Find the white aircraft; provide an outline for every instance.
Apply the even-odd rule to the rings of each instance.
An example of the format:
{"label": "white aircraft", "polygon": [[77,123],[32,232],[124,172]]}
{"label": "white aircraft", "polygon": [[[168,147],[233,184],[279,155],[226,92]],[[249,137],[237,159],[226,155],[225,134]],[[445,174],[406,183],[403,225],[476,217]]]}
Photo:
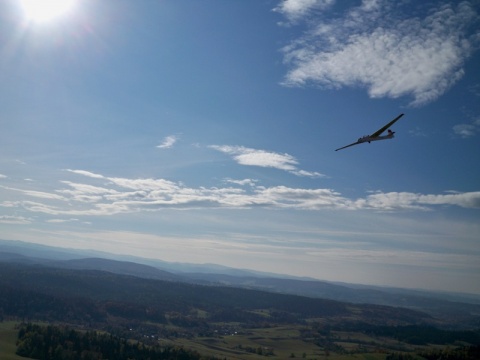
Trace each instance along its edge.
{"label": "white aircraft", "polygon": [[394,133],[396,133],[389,129],[387,135],[381,135],[383,132],[393,125],[396,121],[400,119],[404,114],[402,113],[393,120],[383,127],[370,135],[366,135],[358,139],[357,142],[344,146],[335,150],[336,151],[347,148],[348,147],[367,142],[369,143],[372,141],[391,139],[394,137]]}

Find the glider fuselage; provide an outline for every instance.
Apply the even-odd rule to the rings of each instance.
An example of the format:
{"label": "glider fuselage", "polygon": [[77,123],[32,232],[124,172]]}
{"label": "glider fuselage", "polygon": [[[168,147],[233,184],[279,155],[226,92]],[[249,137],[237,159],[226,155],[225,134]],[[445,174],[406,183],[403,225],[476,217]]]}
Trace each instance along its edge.
{"label": "glider fuselage", "polygon": [[358,139],[358,143],[370,142],[373,141],[390,139],[394,138],[394,133],[392,132],[391,134],[380,136],[373,137],[369,135],[364,136]]}

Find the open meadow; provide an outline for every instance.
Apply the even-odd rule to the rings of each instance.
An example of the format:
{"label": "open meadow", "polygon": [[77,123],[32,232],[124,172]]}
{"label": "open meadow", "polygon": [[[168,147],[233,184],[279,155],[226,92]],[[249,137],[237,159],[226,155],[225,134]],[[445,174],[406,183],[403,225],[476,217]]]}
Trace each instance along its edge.
{"label": "open meadow", "polygon": [[5,360],[28,360],[28,358],[22,357],[15,354],[18,331],[16,328],[16,322],[0,322],[0,359]]}
{"label": "open meadow", "polygon": [[[415,355],[416,353],[433,349],[448,349],[450,346],[435,346],[430,344],[422,345],[413,345],[388,337],[383,337],[365,334],[361,332],[333,331],[325,338],[311,337],[306,336],[310,331],[308,327],[296,325],[288,325],[263,328],[244,329],[211,337],[198,337],[187,339],[183,338],[171,339],[159,339],[158,342],[162,345],[182,346],[188,349],[194,350],[202,354],[222,359],[234,360],[241,359],[264,359],[268,357],[280,359],[297,358],[310,360],[319,359],[341,360],[352,359],[377,360],[385,359],[390,353]],[[225,328],[234,329],[236,324],[223,324]]]}

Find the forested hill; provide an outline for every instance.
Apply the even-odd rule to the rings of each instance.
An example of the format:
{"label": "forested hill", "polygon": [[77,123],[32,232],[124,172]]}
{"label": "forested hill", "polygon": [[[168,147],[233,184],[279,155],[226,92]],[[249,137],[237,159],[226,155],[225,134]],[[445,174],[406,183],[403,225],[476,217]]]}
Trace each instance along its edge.
{"label": "forested hill", "polygon": [[[308,318],[327,318],[340,321],[351,319],[373,324],[408,324],[433,323],[432,318],[426,314],[412,310],[372,305],[357,305],[328,300],[228,287],[195,285],[177,282],[153,280],[92,270],[79,270],[52,268],[43,266],[0,263],[0,307],[3,316],[21,316],[27,319],[48,319],[79,322],[98,323],[108,322],[113,317],[130,320],[140,320],[151,319],[162,323],[169,314],[181,314],[195,318],[192,314],[202,312],[202,320],[215,321],[270,322],[274,323],[291,322],[300,322]],[[268,317],[261,313],[262,309],[268,310]]]}
{"label": "forested hill", "polygon": [[[43,321],[54,325],[46,328],[33,328],[19,333],[17,354],[37,358],[37,354],[54,352],[62,355],[59,359],[71,359],[73,354],[102,356],[107,358],[112,351],[116,354],[125,353],[127,358],[139,358],[142,351],[147,351],[154,358],[175,358],[185,344],[185,358],[211,359],[216,358],[245,358],[249,354],[278,354],[279,358],[287,358],[293,348],[283,346],[284,341],[298,350],[308,348],[314,359],[318,353],[356,354],[367,351],[377,354],[401,350],[410,352],[433,351],[429,343],[438,345],[437,352],[453,344],[466,344],[455,350],[455,354],[478,353],[480,334],[479,330],[455,331],[440,328],[438,320],[422,312],[389,306],[358,304],[224,286],[211,286],[142,278],[98,270],[81,270],[49,267],[44,265],[0,262],[0,320],[11,320],[24,323]],[[46,339],[45,334],[54,335],[52,340],[33,343],[32,339]],[[353,350],[343,344],[357,344]],[[206,357],[196,354],[195,349],[202,352]],[[125,344],[139,344],[130,348]],[[61,342],[63,334],[68,336]]]}
{"label": "forested hill", "polygon": [[114,259],[112,254],[93,252],[78,252],[70,249],[63,249],[20,242],[0,240],[0,262],[30,266],[41,266],[69,270],[99,270],[121,275],[128,275],[142,278],[201,285],[242,288],[252,290],[268,291],[272,293],[287,294],[359,304],[371,304],[405,308],[427,313],[444,326],[453,329],[477,329],[480,325],[480,297],[467,294],[439,293],[416,290],[385,288],[348,284],[336,284],[318,280],[277,276],[270,274],[228,268],[209,264],[199,265],[168,263],[161,261],[129,257]]}

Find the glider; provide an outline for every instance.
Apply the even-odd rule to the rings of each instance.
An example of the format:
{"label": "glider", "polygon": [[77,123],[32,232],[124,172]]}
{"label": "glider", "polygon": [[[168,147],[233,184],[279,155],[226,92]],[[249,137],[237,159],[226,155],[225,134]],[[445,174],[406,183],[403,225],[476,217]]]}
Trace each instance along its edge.
{"label": "glider", "polygon": [[[401,118],[404,114],[402,113],[383,127],[370,135],[366,135],[360,138],[354,143],[341,147],[335,150],[336,151],[349,147],[363,143],[367,142],[369,143],[372,141],[391,139],[394,137],[394,133],[396,133],[389,129],[395,122]],[[381,135],[383,132],[387,130],[388,128],[388,134],[386,135]]]}

